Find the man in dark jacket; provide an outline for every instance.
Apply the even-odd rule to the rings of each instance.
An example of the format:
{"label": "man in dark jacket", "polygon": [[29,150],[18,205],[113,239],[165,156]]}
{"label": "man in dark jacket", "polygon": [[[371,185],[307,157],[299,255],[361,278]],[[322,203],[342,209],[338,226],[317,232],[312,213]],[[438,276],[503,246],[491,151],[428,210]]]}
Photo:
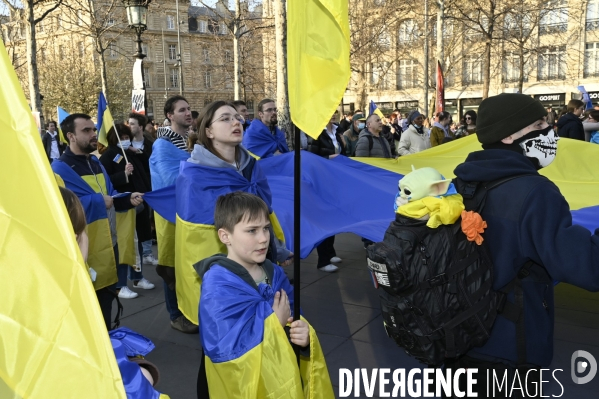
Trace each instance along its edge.
{"label": "man in dark jacket", "polygon": [[[481,213],[488,226],[483,236],[494,265],[494,289],[498,290],[515,280],[524,265],[532,261],[532,266],[521,273],[522,295],[515,296],[513,291],[508,295],[507,301],[520,309],[520,300],[524,310],[519,319],[522,323],[514,323],[501,314],[496,318],[489,340],[481,347],[474,348],[466,355],[446,366],[453,368],[479,368],[479,391],[483,397],[486,390],[486,369],[495,369],[503,373],[506,369],[513,374],[516,366],[532,369],[547,368],[553,357],[554,304],[553,281],[566,282],[591,291],[599,291],[599,236],[592,234],[585,228],[573,225],[569,205],[554,183],[539,174],[538,170],[550,164],[556,156],[558,138],[545,120],[546,112],[540,102],[523,94],[501,94],[484,100],[480,105],[477,126],[477,136],[483,147],[483,151],[472,152],[455,170],[456,177],[468,182],[486,182],[517,176],[489,191],[484,208]],[[497,109],[503,110],[498,121]]]}
{"label": "man in dark jacket", "polygon": [[574,99],[569,102],[567,106],[567,111],[557,122],[558,133],[560,137],[574,139],[583,141],[585,140],[584,129],[580,117],[584,111],[584,104],[582,101]]}
{"label": "man in dark jacket", "polygon": [[66,145],[60,141],[60,135],[57,131],[57,125],[55,121],[50,121],[47,125],[47,132],[43,135],[42,140],[45,152],[51,164],[53,160],[60,158],[64,151],[66,147]]}

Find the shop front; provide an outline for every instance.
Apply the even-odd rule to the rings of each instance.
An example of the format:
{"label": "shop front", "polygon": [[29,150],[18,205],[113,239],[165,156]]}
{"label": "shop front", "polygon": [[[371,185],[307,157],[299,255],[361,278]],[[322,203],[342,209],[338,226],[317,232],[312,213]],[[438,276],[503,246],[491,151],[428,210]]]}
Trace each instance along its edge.
{"label": "shop front", "polygon": [[466,98],[460,100],[460,113],[459,111],[460,118],[458,119],[459,118],[453,119],[457,122],[460,122],[462,116],[468,111],[474,111],[478,113],[478,109],[482,100],[482,98]]}
{"label": "shop front", "polygon": [[397,101],[395,104],[395,108],[399,110],[402,116],[403,117],[411,111],[414,110],[418,110],[419,108],[419,103],[416,99],[412,101]]}
{"label": "shop front", "polygon": [[458,100],[456,99],[446,99],[445,101],[445,105],[444,110],[450,114],[454,122],[455,121],[459,121],[458,114]]}
{"label": "shop front", "polygon": [[552,106],[551,107],[558,113],[560,108],[566,105],[565,98],[566,100],[566,93],[559,93],[557,94],[538,94],[533,96],[533,98],[541,102],[545,108]]}
{"label": "shop front", "polygon": [[599,92],[588,92],[590,98],[593,104],[593,106],[599,106]]}

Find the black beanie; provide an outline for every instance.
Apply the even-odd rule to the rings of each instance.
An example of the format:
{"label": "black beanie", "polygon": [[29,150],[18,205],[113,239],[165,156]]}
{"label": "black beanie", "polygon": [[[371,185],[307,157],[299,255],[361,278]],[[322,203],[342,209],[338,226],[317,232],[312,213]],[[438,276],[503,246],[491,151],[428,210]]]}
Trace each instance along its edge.
{"label": "black beanie", "polygon": [[479,142],[483,144],[493,144],[515,133],[547,115],[547,112],[540,102],[527,95],[516,93],[503,93],[483,100],[479,106],[476,127],[476,132]]}

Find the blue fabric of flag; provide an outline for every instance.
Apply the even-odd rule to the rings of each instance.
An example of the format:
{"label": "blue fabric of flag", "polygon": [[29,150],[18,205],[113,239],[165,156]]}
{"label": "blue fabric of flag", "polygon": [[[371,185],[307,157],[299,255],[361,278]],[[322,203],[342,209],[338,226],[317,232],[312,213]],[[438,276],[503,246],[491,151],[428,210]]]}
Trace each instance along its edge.
{"label": "blue fabric of flag", "polygon": [[214,265],[204,275],[202,283],[202,296],[199,312],[202,345],[207,356],[215,363],[230,361],[239,357],[262,342],[264,331],[264,320],[273,313],[274,292],[284,289],[290,301],[290,308],[293,309],[293,289],[281,267],[275,266],[272,285],[260,284],[257,290],[235,274],[221,266]]}
{"label": "blue fabric of flag", "polygon": [[237,191],[244,191],[258,196],[264,200],[270,209],[272,201],[271,191],[262,168],[256,163],[253,169],[250,181],[233,169],[217,168],[204,166],[185,161],[180,167],[180,172],[177,182],[176,208],[178,216],[182,219],[190,223],[214,225],[214,207],[219,196]]}
{"label": "blue fabric of flag", "polygon": [[181,161],[186,161],[189,157],[189,153],[177,147],[169,141],[161,138],[156,140],[153,144],[152,149],[152,154],[149,161],[150,166],[152,189],[157,190],[169,186],[174,185],[179,174],[179,170]]}
{"label": "blue fabric of flag", "polygon": [[137,363],[130,361],[126,352],[126,347],[120,340],[111,338],[111,342],[128,399],[157,399],[161,396],[160,392],[156,391],[142,373],[140,367]]}
{"label": "blue fabric of flag", "polygon": [[593,104],[588,93],[584,87],[584,86],[580,85],[582,86],[578,86],[578,90],[581,92],[582,96],[582,100],[585,104],[585,110],[588,110],[593,108]]}
{"label": "blue fabric of flag", "polygon": [[261,158],[267,158],[272,156],[277,151],[284,153],[290,152],[284,134],[280,129],[276,128],[275,134],[273,135],[267,126],[260,119],[254,119],[246,131],[243,136],[242,145],[253,154]]}

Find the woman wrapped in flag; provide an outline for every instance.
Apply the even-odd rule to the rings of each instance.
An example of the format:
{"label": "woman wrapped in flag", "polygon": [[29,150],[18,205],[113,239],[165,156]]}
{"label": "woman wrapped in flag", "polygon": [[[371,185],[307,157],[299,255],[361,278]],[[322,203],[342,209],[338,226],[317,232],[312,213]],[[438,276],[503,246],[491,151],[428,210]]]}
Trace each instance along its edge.
{"label": "woman wrapped in flag", "polygon": [[[215,209],[215,225],[220,241],[227,247],[227,255],[219,254],[205,259],[193,266],[202,280],[199,314],[202,347],[205,355],[198,377],[198,397],[257,398],[334,398],[326,365],[318,339],[314,331],[304,319],[293,321],[291,310],[293,306],[293,289],[281,267],[275,265],[266,258],[271,235],[270,230],[269,209],[265,202],[255,195],[242,192],[233,192],[218,198]],[[301,360],[299,368],[290,341],[300,347]]]}
{"label": "woman wrapped in flag", "polygon": [[[181,163],[176,196],[177,250],[176,267],[179,307],[190,320],[198,319],[205,353],[199,381],[207,381],[200,397],[207,397],[208,386],[212,397],[259,398],[268,397],[289,398],[304,397],[303,390],[309,393],[305,397],[334,397],[324,358],[316,335],[306,322],[297,321],[289,338],[308,345],[302,358],[301,373],[282,324],[287,324],[293,290],[282,269],[270,261],[284,263],[294,255],[284,247],[282,230],[271,208],[271,192],[264,173],[256,161],[241,145],[243,135],[242,118],[231,105],[223,101],[218,101],[205,106],[198,119],[198,138],[188,162]],[[237,261],[228,259],[225,255],[211,256],[216,253],[229,251],[232,247],[220,237],[215,221],[215,204],[220,196],[240,191],[253,194],[266,208],[266,225],[268,240],[252,253],[259,258],[262,284],[256,284],[247,270]],[[302,338],[296,336],[300,330]]]}

